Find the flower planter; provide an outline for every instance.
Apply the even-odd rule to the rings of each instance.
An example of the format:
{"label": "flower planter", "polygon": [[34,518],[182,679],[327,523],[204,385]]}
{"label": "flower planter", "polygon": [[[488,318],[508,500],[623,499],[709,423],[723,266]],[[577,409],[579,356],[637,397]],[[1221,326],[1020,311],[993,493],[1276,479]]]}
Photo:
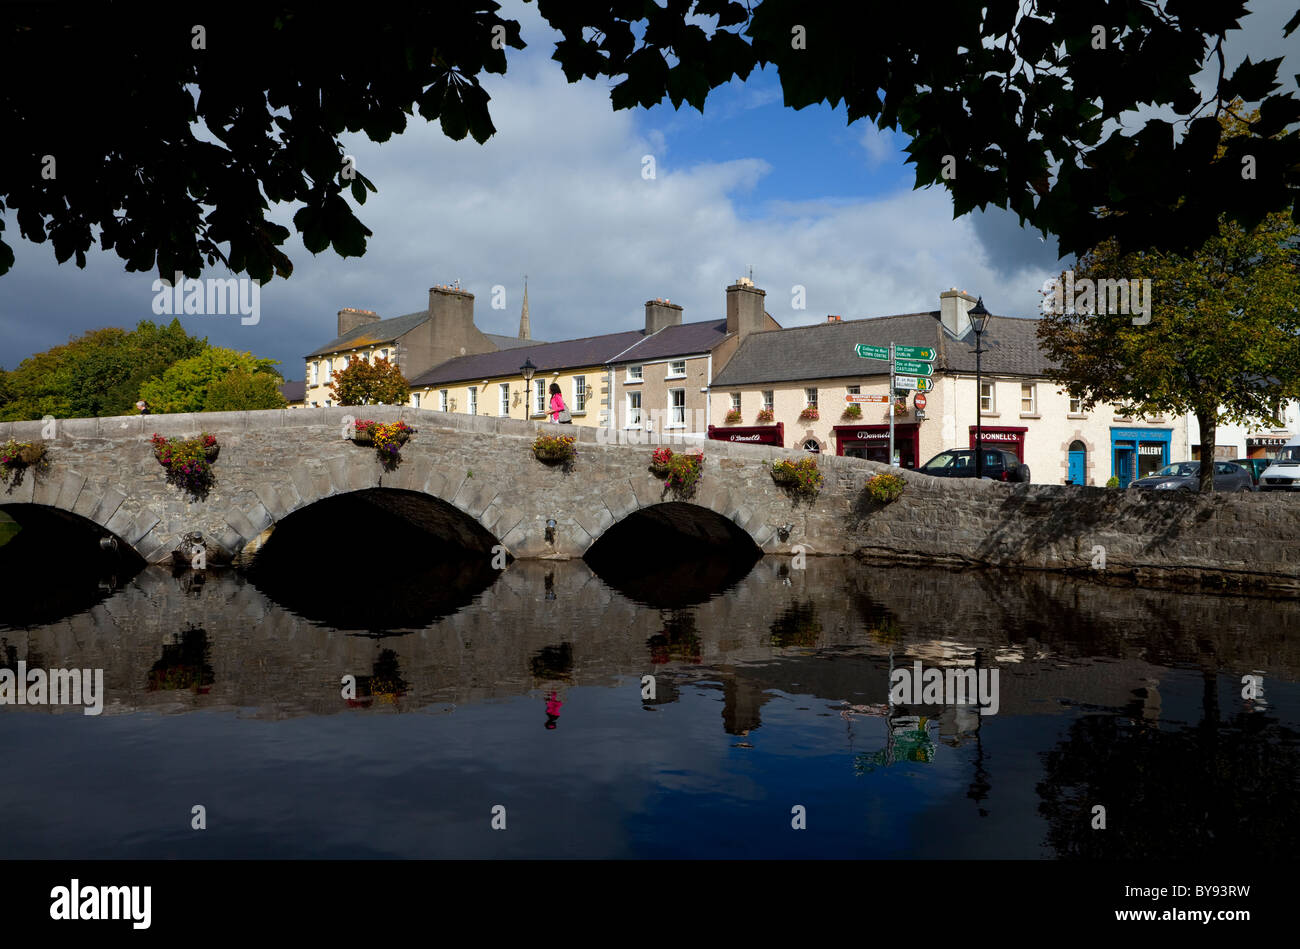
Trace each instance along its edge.
{"label": "flower planter", "polygon": [[358,433],[354,435],[352,439],[353,443],[359,446],[368,446],[373,445],[374,442],[372,433],[368,431],[364,433]]}
{"label": "flower planter", "polygon": [[0,446],[0,483],[9,483],[12,478],[15,484],[21,481],[25,468],[34,468],[38,473],[48,466],[47,448],[43,442],[33,443],[20,443],[12,439]]}
{"label": "flower planter", "polygon": [[566,464],[576,459],[576,436],[555,436],[542,434],[537,436],[532,447],[534,457],[539,461],[545,464],[552,465]]}
{"label": "flower planter", "polygon": [[204,454],[207,461],[211,462],[216,460],[220,452],[220,445],[213,445],[205,448]]}
{"label": "flower planter", "polygon": [[780,485],[789,485],[797,483],[797,475],[793,468],[787,467],[780,467],[772,469],[772,475],[774,482]]}

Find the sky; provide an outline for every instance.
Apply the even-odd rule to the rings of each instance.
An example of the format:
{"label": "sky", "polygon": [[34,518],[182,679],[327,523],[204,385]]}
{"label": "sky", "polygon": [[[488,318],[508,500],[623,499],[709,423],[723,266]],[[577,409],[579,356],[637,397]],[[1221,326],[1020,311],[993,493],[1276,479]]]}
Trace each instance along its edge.
{"label": "sky", "polygon": [[[991,313],[1022,317],[1038,315],[1042,283],[1069,264],[1058,260],[1054,240],[1021,228],[1015,215],[995,209],[953,220],[951,200],[942,188],[914,189],[903,136],[860,122],[847,126],[843,108],[785,109],[774,70],[714,91],[701,114],[688,106],[612,111],[606,81],[567,82],[551,56],[557,37],[531,4],[505,0],[501,14],[520,21],[527,50],[508,49],[508,72],[482,77],[497,133],[484,144],[452,141],[417,115],[402,134],[378,145],[359,134],[342,139],[357,168],[379,187],[355,213],[374,233],[359,259],[309,253],[295,234],[283,248],[295,265],[293,276],[263,286],[257,323],[232,315],[182,315],[182,326],[212,343],[280,360],[285,378],[303,379],[303,355],[334,338],[339,308],[369,308],[385,319],[424,309],[431,285],[457,282],[476,295],[475,321],[483,332],[517,335],[525,274],[533,338],[556,340],[642,327],[645,300],[662,297],[682,305],[687,323],[725,317],[725,287],[748,274],[766,293],[766,309],[783,326],[938,309],[939,292],[954,286],[982,296]],[[23,242],[11,213],[4,233],[16,252],[15,268],[0,279],[0,366],[12,369],[21,359],[96,328],[170,319],[153,314],[155,274],[127,273],[116,253],[91,250],[85,269],[55,262],[51,245]],[[1256,60],[1290,51],[1280,29],[1294,8],[1292,0],[1256,0],[1242,30],[1225,46],[1230,70],[1247,52]],[[293,207],[281,205],[272,217],[292,230]],[[1278,75],[1300,72],[1293,53]],[[203,277],[228,277],[224,268],[208,268]],[[646,155],[653,158],[654,177],[646,177]]]}

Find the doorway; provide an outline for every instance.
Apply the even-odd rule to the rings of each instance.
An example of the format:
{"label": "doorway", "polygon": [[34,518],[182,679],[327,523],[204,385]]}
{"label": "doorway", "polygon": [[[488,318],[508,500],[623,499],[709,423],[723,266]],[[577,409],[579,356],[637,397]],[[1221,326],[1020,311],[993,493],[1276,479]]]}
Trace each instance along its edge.
{"label": "doorway", "polygon": [[1067,484],[1086,486],[1086,447],[1082,441],[1076,440],[1069,445],[1068,455]]}

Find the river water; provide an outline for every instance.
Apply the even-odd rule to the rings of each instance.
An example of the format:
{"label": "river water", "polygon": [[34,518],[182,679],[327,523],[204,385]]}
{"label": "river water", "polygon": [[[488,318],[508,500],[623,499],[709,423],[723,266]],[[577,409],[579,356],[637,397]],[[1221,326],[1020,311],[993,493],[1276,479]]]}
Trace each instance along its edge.
{"label": "river water", "polygon": [[[1300,840],[1300,603],[1109,586],[1056,576],[870,567],[850,558],[764,558],[748,569],[723,558],[607,582],[584,562],[515,562],[501,572],[457,567],[404,572],[393,565],[354,576],[308,568],[261,586],[235,571],[179,574],[153,566],[126,580],[79,580],[32,597],[10,584],[0,622],[4,666],[103,669],[103,713],[45,705],[0,705],[0,738],[11,777],[0,786],[0,855],[12,858],[185,857],[726,857],[961,858],[1292,857]],[[890,701],[891,669],[912,672],[919,668],[996,670],[996,706],[921,701]]]}

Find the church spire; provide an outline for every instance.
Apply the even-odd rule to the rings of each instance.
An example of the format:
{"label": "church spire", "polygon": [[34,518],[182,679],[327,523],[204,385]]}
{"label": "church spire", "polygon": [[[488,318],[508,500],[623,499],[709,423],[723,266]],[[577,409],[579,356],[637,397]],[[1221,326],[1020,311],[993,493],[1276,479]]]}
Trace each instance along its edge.
{"label": "church spire", "polygon": [[518,339],[531,339],[529,312],[527,282],[527,277],[525,274],[525,284]]}

